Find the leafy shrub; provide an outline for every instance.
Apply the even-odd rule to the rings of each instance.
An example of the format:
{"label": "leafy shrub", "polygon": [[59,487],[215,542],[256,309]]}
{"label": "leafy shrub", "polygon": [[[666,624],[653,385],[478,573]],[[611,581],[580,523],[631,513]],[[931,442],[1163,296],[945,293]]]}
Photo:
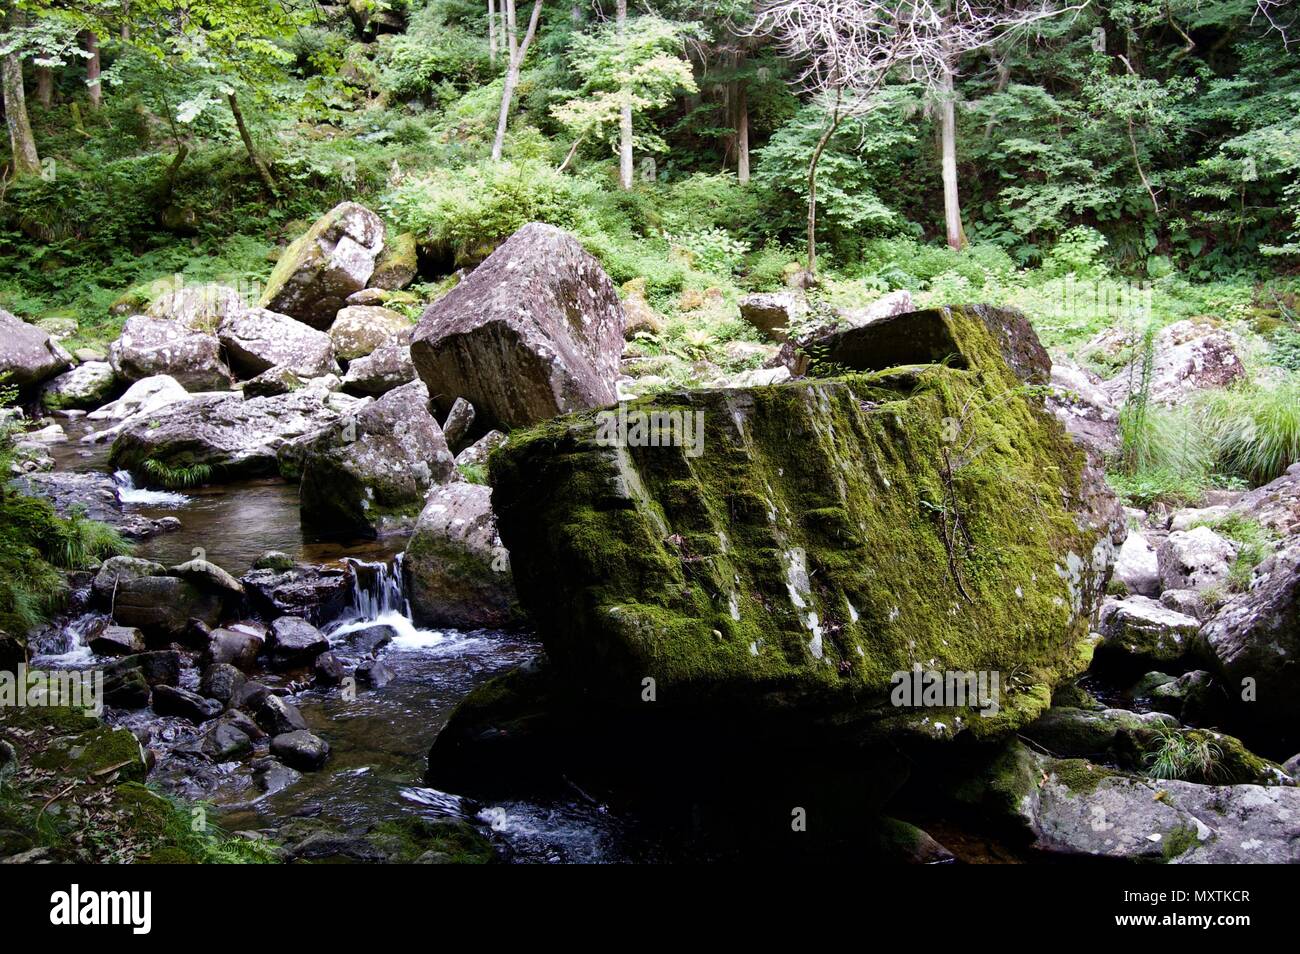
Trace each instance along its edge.
{"label": "leafy shrub", "polygon": [[726,231],[720,228],[694,230],[669,237],[670,244],[685,250],[693,267],[705,272],[723,275],[729,275],[739,269],[749,248],[746,243],[733,237]]}

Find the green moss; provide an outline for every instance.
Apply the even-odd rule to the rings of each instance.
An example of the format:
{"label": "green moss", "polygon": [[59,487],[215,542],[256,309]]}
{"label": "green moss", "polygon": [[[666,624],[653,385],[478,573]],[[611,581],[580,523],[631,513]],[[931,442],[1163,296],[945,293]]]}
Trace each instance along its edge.
{"label": "green moss", "polygon": [[[1081,499],[1081,454],[1012,374],[984,323],[957,314],[952,333],[966,357],[963,368],[935,364],[748,390],[671,393],[629,403],[627,413],[701,412],[704,423],[703,454],[690,456],[683,447],[604,447],[596,443],[596,414],[572,415],[517,434],[490,458],[494,505],[522,599],[559,667],[613,700],[637,701],[643,677],[655,677],[662,700],[731,691],[748,703],[793,691],[832,706],[883,701],[892,674],[920,664],[928,668],[1002,673],[1005,693],[997,720],[961,712],[969,732],[994,735],[1031,720],[1048,705],[1051,685],[1086,666],[1088,624],[1108,554],[1097,529],[1082,529],[1072,509]],[[961,466],[946,467],[944,435],[951,420],[962,420],[960,445],[981,449]]]}
{"label": "green moss", "polygon": [[494,850],[490,842],[473,826],[462,820],[448,819],[432,820],[420,818],[412,818],[379,823],[370,833],[369,840],[386,851],[395,863],[412,863],[421,858],[447,864],[484,864],[494,860]]}
{"label": "green moss", "polygon": [[1184,854],[1200,843],[1197,831],[1193,826],[1181,826],[1173,831],[1165,834],[1162,846],[1162,854],[1165,862],[1170,862]]}
{"label": "green moss", "polygon": [[1102,780],[1113,777],[1123,777],[1121,774],[1094,764],[1084,759],[1067,759],[1050,762],[1047,772],[1052,778],[1077,795],[1084,795],[1093,793]]}

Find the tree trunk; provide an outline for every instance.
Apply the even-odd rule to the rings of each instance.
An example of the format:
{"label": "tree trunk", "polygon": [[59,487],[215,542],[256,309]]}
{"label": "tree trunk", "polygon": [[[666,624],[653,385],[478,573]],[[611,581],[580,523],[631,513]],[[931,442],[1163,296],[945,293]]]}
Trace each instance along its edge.
{"label": "tree trunk", "polygon": [[[633,173],[633,121],[630,89],[626,87],[623,91],[624,102],[621,106],[619,128],[620,185],[625,191],[632,189]],[[616,10],[616,24],[620,34],[625,33],[627,18],[627,0],[618,0]]]}
{"label": "tree trunk", "polygon": [[487,0],[487,8],[489,39],[489,52],[490,64],[495,68],[497,57],[498,48],[497,25],[496,0]]}
{"label": "tree trunk", "polygon": [[246,150],[255,169],[260,179],[269,192],[274,194],[276,190],[276,184],[269,168],[257,151],[250,133],[246,124],[235,93],[231,91],[228,95],[228,101],[238,130]]}
{"label": "tree trunk", "polygon": [[86,35],[85,48],[90,55],[86,67],[86,74],[89,102],[92,109],[97,109],[102,103],[102,89],[100,80],[101,68],[98,39],[96,33],[88,31]]}
{"label": "tree trunk", "polygon": [[536,33],[541,11],[543,0],[535,0],[527,31],[521,43],[517,41],[517,34],[514,0],[505,0],[508,16],[508,33],[512,54],[505,79],[492,155],[493,161],[501,161],[512,99],[517,86],[523,60]]}
{"label": "tree trunk", "polygon": [[35,70],[36,78],[36,91],[38,102],[46,109],[51,107],[53,99],[53,69],[48,66],[37,66]]}
{"label": "tree trunk", "polygon": [[839,98],[841,94],[837,91],[836,105],[830,123],[817,142],[809,164],[808,181],[809,188],[807,226],[807,270],[809,279],[815,281],[817,273],[816,252],[817,201],[816,197],[817,172],[820,159],[830,140],[842,122],[842,118],[839,112]]}
{"label": "tree trunk", "polygon": [[951,67],[945,66],[941,80],[940,125],[942,176],[943,181],[945,228],[948,246],[959,251],[967,244],[962,221],[958,188],[956,156],[955,92],[954,76]]}
{"label": "tree trunk", "polygon": [[736,103],[736,117],[735,126],[737,173],[739,183],[743,185],[750,182],[750,154],[749,123],[747,99],[747,84],[742,81],[737,84]]}
{"label": "tree trunk", "polygon": [[21,56],[15,52],[4,56],[2,65],[3,99],[13,158],[13,169],[15,177],[39,174],[41,170],[40,160],[26,107]]}

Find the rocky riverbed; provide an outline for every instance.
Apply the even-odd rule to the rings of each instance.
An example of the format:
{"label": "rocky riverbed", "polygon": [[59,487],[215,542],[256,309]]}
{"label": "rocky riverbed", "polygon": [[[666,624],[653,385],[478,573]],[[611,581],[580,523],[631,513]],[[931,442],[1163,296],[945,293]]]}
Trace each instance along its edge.
{"label": "rocky riverbed", "polygon": [[[742,303],[742,314],[770,338],[768,368],[675,391],[658,386],[624,347],[629,307],[574,238],[550,226],[527,225],[411,325],[369,283],[383,257],[383,225],[370,210],[345,202],[286,251],[259,303],[214,285],[167,291],[130,319],[104,361],[79,361],[28,334],[5,362],[21,366],[29,411],[12,487],[118,528],[135,549],[71,577],[67,611],[13,642],[34,668],[103,672],[107,722],[140,742],[138,776],[290,860],[594,861],[836,856],[912,862],[1117,859],[1183,862],[1300,862],[1300,736],[1295,735],[1300,621],[1300,463],[1266,486],[1175,509],[1122,509],[1099,470],[1115,443],[1116,387],[1046,353],[1023,314],[978,305],[912,311],[909,299],[811,323],[797,292]],[[1232,380],[1241,370],[1229,337],[1194,326],[1171,328],[1152,394],[1160,402]]]}

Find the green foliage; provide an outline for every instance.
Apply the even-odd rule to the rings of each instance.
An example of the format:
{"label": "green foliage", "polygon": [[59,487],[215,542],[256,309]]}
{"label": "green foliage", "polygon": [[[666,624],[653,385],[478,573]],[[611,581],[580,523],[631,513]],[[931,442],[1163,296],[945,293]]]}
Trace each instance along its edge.
{"label": "green foliage", "polygon": [[1144,755],[1148,776],[1156,779],[1183,780],[1210,783],[1220,774],[1223,757],[1223,749],[1207,735],[1199,733],[1186,733],[1170,728],[1158,729],[1154,746]]}
{"label": "green foliage", "polygon": [[482,29],[474,32],[448,21],[446,4],[432,3],[416,11],[412,16],[406,32],[388,38],[381,45],[379,86],[393,97],[420,97],[444,103],[454,100],[459,93],[490,77],[488,47]]}
{"label": "green foliage", "polygon": [[1218,458],[1226,471],[1237,474],[1259,485],[1279,476],[1292,463],[1300,459],[1300,376],[1293,374],[1276,383],[1240,385],[1219,391],[1207,392],[1203,397],[1206,419]]}
{"label": "green foliage", "polygon": [[213,468],[206,464],[199,463],[183,466],[172,466],[150,457],[143,462],[142,469],[149,478],[165,488],[174,489],[183,489],[203,485],[212,479]]}

